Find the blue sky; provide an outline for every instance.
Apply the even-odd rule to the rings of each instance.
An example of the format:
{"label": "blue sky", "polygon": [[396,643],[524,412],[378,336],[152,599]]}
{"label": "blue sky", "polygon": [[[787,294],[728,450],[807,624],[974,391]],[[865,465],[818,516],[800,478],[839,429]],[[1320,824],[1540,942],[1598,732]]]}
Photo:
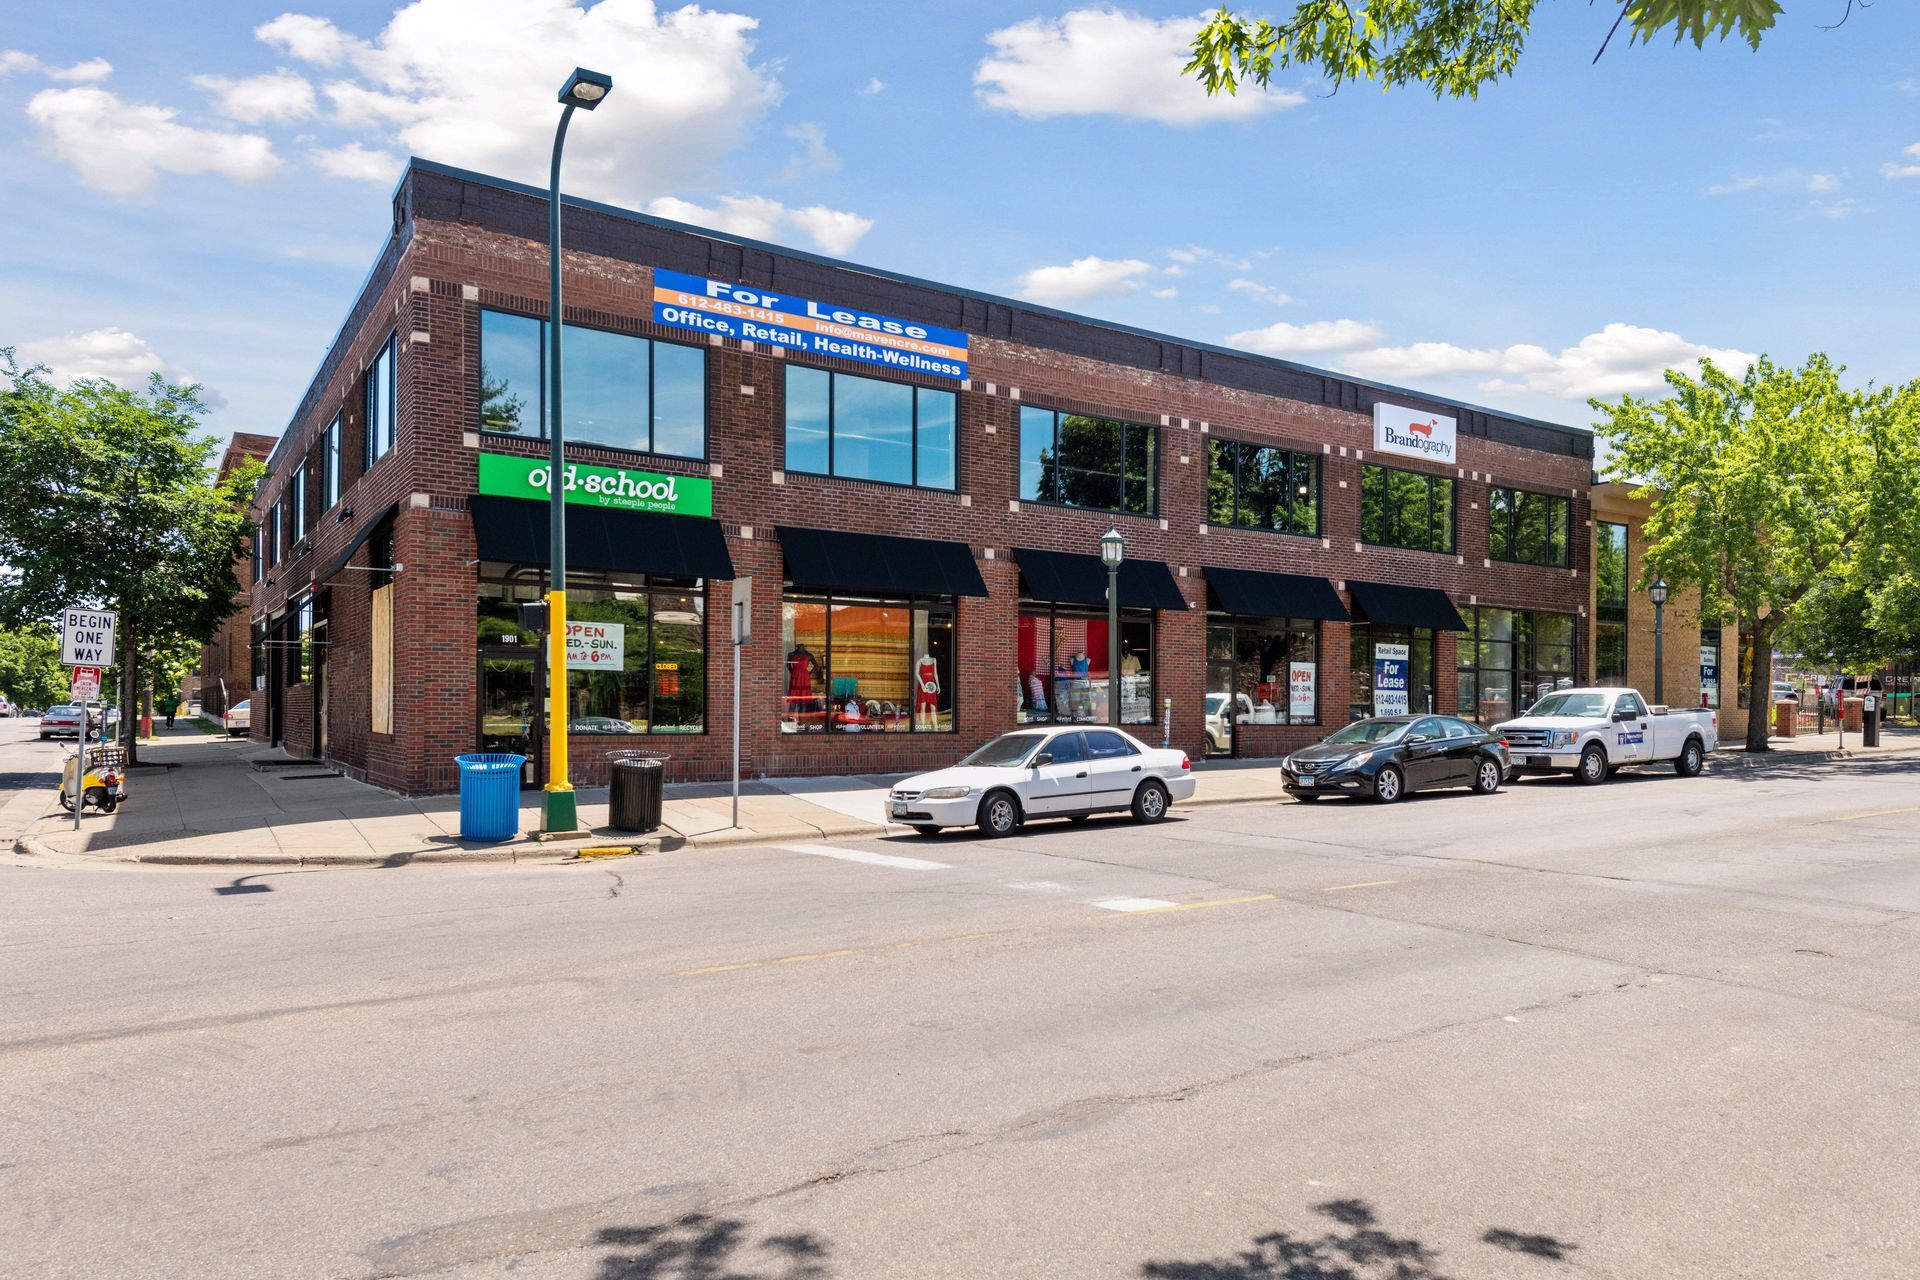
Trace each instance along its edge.
{"label": "blue sky", "polygon": [[1763,49],[1615,45],[1590,66],[1608,18],[1596,6],[1545,2],[1518,76],[1465,103],[1285,75],[1271,93],[1211,104],[1176,69],[1191,10],[993,3],[935,6],[807,0],[677,11],[636,0],[420,0],[414,3],[202,4],[187,24],[130,2],[66,6],[60,26],[0,24],[0,105],[16,142],[0,154],[0,341],[67,374],[191,376],[210,388],[213,430],[279,432],[380,246],[399,160],[410,152],[542,185],[559,81],[578,62],[615,75],[614,97],[574,128],[567,188],[599,199],[1205,341],[1230,343],[1580,426],[1591,420],[1585,396],[1648,388],[1668,362],[1826,351],[1864,382],[1920,376],[1920,30],[1892,4],[1855,11],[1834,31],[1846,0],[1794,1]]}

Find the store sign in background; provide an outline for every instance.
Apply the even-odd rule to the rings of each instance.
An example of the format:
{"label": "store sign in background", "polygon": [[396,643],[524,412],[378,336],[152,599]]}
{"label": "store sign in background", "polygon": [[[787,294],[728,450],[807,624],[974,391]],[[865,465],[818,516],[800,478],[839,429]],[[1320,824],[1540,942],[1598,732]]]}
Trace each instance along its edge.
{"label": "store sign in background", "polygon": [[1289,663],[1288,709],[1290,718],[1312,718],[1316,710],[1315,682],[1316,676],[1316,666],[1312,663]]}
{"label": "store sign in background", "polygon": [[571,621],[567,623],[566,648],[566,665],[569,670],[599,670],[622,671],[625,663],[624,624]]}
{"label": "store sign in background", "polygon": [[[712,481],[704,477],[672,476],[622,468],[568,463],[564,470],[565,501],[575,504],[678,515],[707,516],[712,515]],[[479,493],[486,495],[549,501],[548,462],[543,459],[484,452],[479,455]]]}
{"label": "store sign in background", "polygon": [[1455,418],[1434,413],[1376,402],[1374,409],[1374,447],[1376,451],[1451,464],[1456,459],[1457,423]]}
{"label": "store sign in background", "polygon": [[1409,712],[1408,690],[1409,646],[1402,644],[1375,644],[1374,649],[1374,714],[1380,716],[1403,715]]}
{"label": "store sign in background", "polygon": [[967,333],[661,269],[654,270],[654,319],[663,325],[881,366],[902,371],[962,380],[968,374],[968,337]]}

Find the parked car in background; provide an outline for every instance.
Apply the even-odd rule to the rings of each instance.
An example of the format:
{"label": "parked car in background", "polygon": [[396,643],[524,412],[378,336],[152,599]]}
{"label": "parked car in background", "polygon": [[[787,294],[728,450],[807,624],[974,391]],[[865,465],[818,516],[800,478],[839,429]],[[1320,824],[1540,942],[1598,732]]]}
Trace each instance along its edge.
{"label": "parked car in background", "polygon": [[632,723],[618,718],[601,716],[588,716],[572,718],[568,726],[569,732],[573,734],[632,734],[640,731]]}
{"label": "parked car in background", "polygon": [[1411,792],[1465,786],[1479,794],[1493,794],[1510,773],[1506,744],[1496,735],[1468,721],[1445,715],[1406,715],[1369,718],[1347,725],[1315,745],[1290,754],[1281,763],[1283,790],[1302,801],[1311,802],[1325,795],[1345,795],[1392,804]]}
{"label": "parked car in background", "polygon": [[[1236,721],[1250,718],[1254,710],[1252,699],[1245,694],[1231,695],[1224,692],[1206,694],[1205,730],[1211,752],[1225,754],[1231,751],[1233,726]],[[1229,706],[1230,695],[1237,706]]]}
{"label": "parked car in background", "polygon": [[1078,821],[1097,813],[1130,811],[1138,822],[1159,822],[1173,802],[1191,798],[1195,788],[1189,757],[1178,749],[1152,748],[1126,733],[1110,728],[1027,729],[1006,734],[980,747],[951,768],[911,777],[895,785],[889,794],[884,815],[889,822],[912,826],[920,835],[934,835],[944,827],[972,825],[988,836],[1009,836],[1030,818],[1063,817]]}
{"label": "parked car in background", "polygon": [[1707,753],[1718,747],[1714,714],[1708,710],[1652,709],[1636,690],[1616,686],[1558,691],[1538,701],[1524,716],[1493,726],[1509,743],[1517,774],[1572,773],[1581,784],[1592,785],[1606,781],[1617,769],[1662,762],[1672,763],[1679,776],[1692,777],[1701,773]]}
{"label": "parked car in background", "polygon": [[[80,734],[81,708],[79,704],[60,704],[48,708],[41,716],[38,737],[43,740],[62,736],[78,738]],[[119,714],[117,707],[103,706],[98,701],[86,704],[89,740],[99,740],[103,729],[110,738],[118,725]]]}
{"label": "parked car in background", "polygon": [[222,718],[224,728],[229,736],[242,736],[250,733],[250,715],[251,699],[244,699],[230,706]]}
{"label": "parked car in background", "polygon": [[19,714],[18,708],[10,701],[0,696],[0,717],[12,717]]}

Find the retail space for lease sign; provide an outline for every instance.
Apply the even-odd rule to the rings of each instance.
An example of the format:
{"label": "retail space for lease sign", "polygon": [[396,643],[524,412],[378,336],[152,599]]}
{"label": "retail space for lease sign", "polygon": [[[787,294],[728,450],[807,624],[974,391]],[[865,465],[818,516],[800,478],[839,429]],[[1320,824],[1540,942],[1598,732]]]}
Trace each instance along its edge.
{"label": "retail space for lease sign", "polygon": [[[635,511],[694,516],[712,516],[712,481],[704,477],[674,476],[615,467],[568,463],[563,469],[564,498],[569,503]],[[484,452],[479,455],[478,492],[484,495],[550,501],[549,464],[545,459]]]}
{"label": "retail space for lease sign", "polygon": [[1377,402],[1374,406],[1374,449],[1378,452],[1410,457],[1441,463],[1453,463],[1457,456],[1457,423],[1455,418],[1423,410]]}
{"label": "retail space for lease sign", "polygon": [[1404,715],[1409,713],[1409,686],[1408,675],[1410,646],[1405,644],[1375,644],[1374,649],[1374,714],[1380,716]]}
{"label": "retail space for lease sign", "polygon": [[964,332],[657,268],[654,273],[654,320],[662,325],[891,368],[903,372],[963,380],[968,374],[968,336]]}

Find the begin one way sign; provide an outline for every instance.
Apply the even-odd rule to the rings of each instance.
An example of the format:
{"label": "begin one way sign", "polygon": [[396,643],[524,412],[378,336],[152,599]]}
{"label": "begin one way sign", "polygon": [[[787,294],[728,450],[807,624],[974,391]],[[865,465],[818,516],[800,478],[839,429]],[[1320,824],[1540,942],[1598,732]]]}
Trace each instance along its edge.
{"label": "begin one way sign", "polygon": [[111,665],[114,651],[117,614],[113,611],[67,608],[62,613],[62,631],[63,637],[62,664],[69,666],[103,667]]}

